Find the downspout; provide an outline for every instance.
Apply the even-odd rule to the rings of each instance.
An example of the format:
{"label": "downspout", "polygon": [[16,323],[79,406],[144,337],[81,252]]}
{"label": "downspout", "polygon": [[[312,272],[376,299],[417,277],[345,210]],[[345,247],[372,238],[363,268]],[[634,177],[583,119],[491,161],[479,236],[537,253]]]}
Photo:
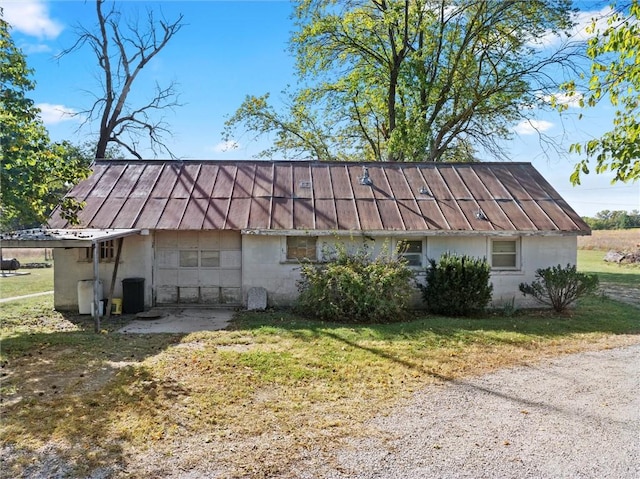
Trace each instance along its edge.
{"label": "downspout", "polygon": [[99,289],[99,242],[94,240],[92,245],[93,251],[93,272],[94,276],[93,293],[93,306],[94,324],[95,324],[94,328],[96,333],[100,333],[100,311],[99,304],[100,306]]}

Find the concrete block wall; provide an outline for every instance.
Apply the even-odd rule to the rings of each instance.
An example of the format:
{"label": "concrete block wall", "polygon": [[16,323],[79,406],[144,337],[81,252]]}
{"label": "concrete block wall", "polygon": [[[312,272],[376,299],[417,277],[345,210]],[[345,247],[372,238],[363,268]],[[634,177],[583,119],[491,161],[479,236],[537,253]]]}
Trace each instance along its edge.
{"label": "concrete block wall", "polygon": [[[298,295],[297,282],[300,278],[299,263],[286,261],[286,238],[278,236],[254,235],[242,235],[242,262],[243,266],[242,279],[244,299],[250,287],[264,287],[268,292],[268,299],[271,306],[286,305],[291,304]],[[530,306],[535,304],[532,299],[524,297],[519,291],[518,287],[521,282],[532,282],[535,278],[535,271],[539,268],[557,265],[575,264],[577,251],[577,238],[556,236],[524,236],[519,239],[519,249],[518,268],[514,270],[492,270],[491,279],[494,287],[493,296],[493,307],[500,307],[513,299],[518,306]],[[463,237],[431,236],[426,238],[426,249],[423,253],[425,265],[428,258],[438,258],[446,252],[489,258],[491,254],[491,239],[483,236]],[[357,247],[363,244],[363,237],[322,237],[318,239],[319,247],[330,247],[337,242],[343,242],[352,247]],[[396,246],[396,238],[378,237],[373,241],[368,241],[374,255],[379,253],[385,244],[392,248]],[[420,294],[417,289],[414,298],[416,307],[420,307],[422,303]],[[416,269],[418,282],[424,282],[424,273],[422,269]]]}
{"label": "concrete block wall", "polygon": [[[54,285],[54,306],[57,310],[66,311],[77,311],[78,306],[77,287],[78,281],[93,279],[93,262],[84,260],[84,248],[72,248],[68,249],[56,248],[54,252]],[[124,239],[122,251],[114,291],[114,297],[122,297],[122,279],[134,277],[145,277],[145,307],[150,307],[152,303],[152,275],[153,245],[151,236],[132,235]],[[114,266],[114,262],[100,262],[99,277],[103,284],[104,296],[109,291]]]}

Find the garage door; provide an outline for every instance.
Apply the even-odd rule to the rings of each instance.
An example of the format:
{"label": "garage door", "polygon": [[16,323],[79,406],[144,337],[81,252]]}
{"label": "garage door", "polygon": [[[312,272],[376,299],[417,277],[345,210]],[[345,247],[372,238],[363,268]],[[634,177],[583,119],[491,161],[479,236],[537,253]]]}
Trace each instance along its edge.
{"label": "garage door", "polygon": [[158,231],[155,237],[155,272],[154,276],[156,304],[241,304],[241,236],[239,232],[221,231]]}

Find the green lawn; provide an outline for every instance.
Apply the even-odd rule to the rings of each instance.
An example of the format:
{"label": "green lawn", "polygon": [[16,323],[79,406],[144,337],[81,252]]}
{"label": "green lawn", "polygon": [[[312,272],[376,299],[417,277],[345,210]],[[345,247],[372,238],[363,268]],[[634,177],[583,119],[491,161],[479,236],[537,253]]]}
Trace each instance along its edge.
{"label": "green lawn", "polygon": [[[75,467],[74,476],[85,477],[108,465],[125,464],[129,477],[145,477],[136,467],[136,453],[152,449],[160,458],[171,458],[175,450],[186,451],[190,442],[213,444],[215,461],[232,477],[279,477],[303,454],[331,446],[345,436],[369,436],[367,421],[394,406],[399,400],[428,385],[566,353],[627,345],[640,342],[640,316],[637,308],[601,297],[583,298],[577,308],[559,316],[547,310],[517,311],[509,318],[493,312],[471,320],[418,315],[412,321],[393,324],[350,325],[313,321],[284,312],[239,313],[229,330],[186,334],[122,335],[114,332],[127,318],[119,317],[104,321],[102,334],[94,334],[91,317],[55,312],[51,295],[2,304],[0,308],[0,363],[3,373],[0,389],[0,445],[10,444],[31,459],[46,445],[65,444],[55,455]],[[604,264],[592,252],[579,252],[579,269],[593,271],[624,284],[637,284],[640,268]],[[10,464],[9,475],[20,476],[30,462]],[[197,447],[185,462],[203,460]],[[25,294],[26,286],[14,290]]]}
{"label": "green lawn", "polygon": [[20,269],[19,272],[25,272],[30,273],[25,275],[0,277],[0,299],[5,298],[53,290],[53,266],[52,268],[34,269]]}
{"label": "green lawn", "polygon": [[[585,299],[576,309],[559,316],[545,310],[521,311],[510,317],[491,314],[472,319],[419,316],[412,321],[396,324],[348,325],[314,321],[282,312],[239,314],[230,330],[184,334],[121,335],[112,332],[118,324],[106,321],[104,333],[95,335],[89,318],[53,312],[51,297],[41,297],[9,304],[0,311],[1,362],[7,373],[2,382],[0,444],[11,444],[31,455],[50,441],[69,446],[56,454],[77,467],[75,474],[83,478],[100,467],[135,457],[135,453],[153,448],[160,457],[168,457],[188,441],[226,445],[215,453],[217,462],[235,473],[228,477],[277,477],[305,451],[328,447],[342,437],[369,433],[365,421],[390,409],[397,401],[428,385],[569,352],[614,347],[638,342],[640,319],[636,308],[603,298]],[[126,467],[132,477],[136,477],[135,458]],[[276,434],[277,441],[258,441]],[[10,473],[19,476],[19,463]],[[270,448],[254,447],[256,441]],[[195,455],[188,460],[203,460]]]}
{"label": "green lawn", "polygon": [[596,273],[602,283],[614,283],[627,286],[634,286],[640,288],[640,265],[608,263],[603,261],[606,252],[599,250],[584,250],[578,250],[578,259],[577,263],[579,271],[587,273]]}

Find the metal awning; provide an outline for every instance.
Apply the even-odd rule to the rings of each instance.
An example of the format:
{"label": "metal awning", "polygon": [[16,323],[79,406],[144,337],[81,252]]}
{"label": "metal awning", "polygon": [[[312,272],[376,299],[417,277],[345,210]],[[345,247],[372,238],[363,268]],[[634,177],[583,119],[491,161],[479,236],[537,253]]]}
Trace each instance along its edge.
{"label": "metal awning", "polygon": [[65,248],[90,247],[98,243],[137,234],[144,234],[142,229],[50,229],[41,228],[37,229],[32,229],[16,231],[7,233],[0,233],[0,247],[7,248]]}
{"label": "metal awning", "polygon": [[93,249],[93,308],[92,312],[95,322],[95,331],[100,332],[100,302],[102,298],[99,297],[99,243],[110,240],[119,239],[112,277],[111,286],[108,294],[107,311],[108,316],[112,300],[114,283],[117,273],[121,249],[124,237],[140,234],[148,234],[148,230],[134,229],[41,229],[24,230],[0,234],[0,253],[3,248],[76,248],[89,247]]}

